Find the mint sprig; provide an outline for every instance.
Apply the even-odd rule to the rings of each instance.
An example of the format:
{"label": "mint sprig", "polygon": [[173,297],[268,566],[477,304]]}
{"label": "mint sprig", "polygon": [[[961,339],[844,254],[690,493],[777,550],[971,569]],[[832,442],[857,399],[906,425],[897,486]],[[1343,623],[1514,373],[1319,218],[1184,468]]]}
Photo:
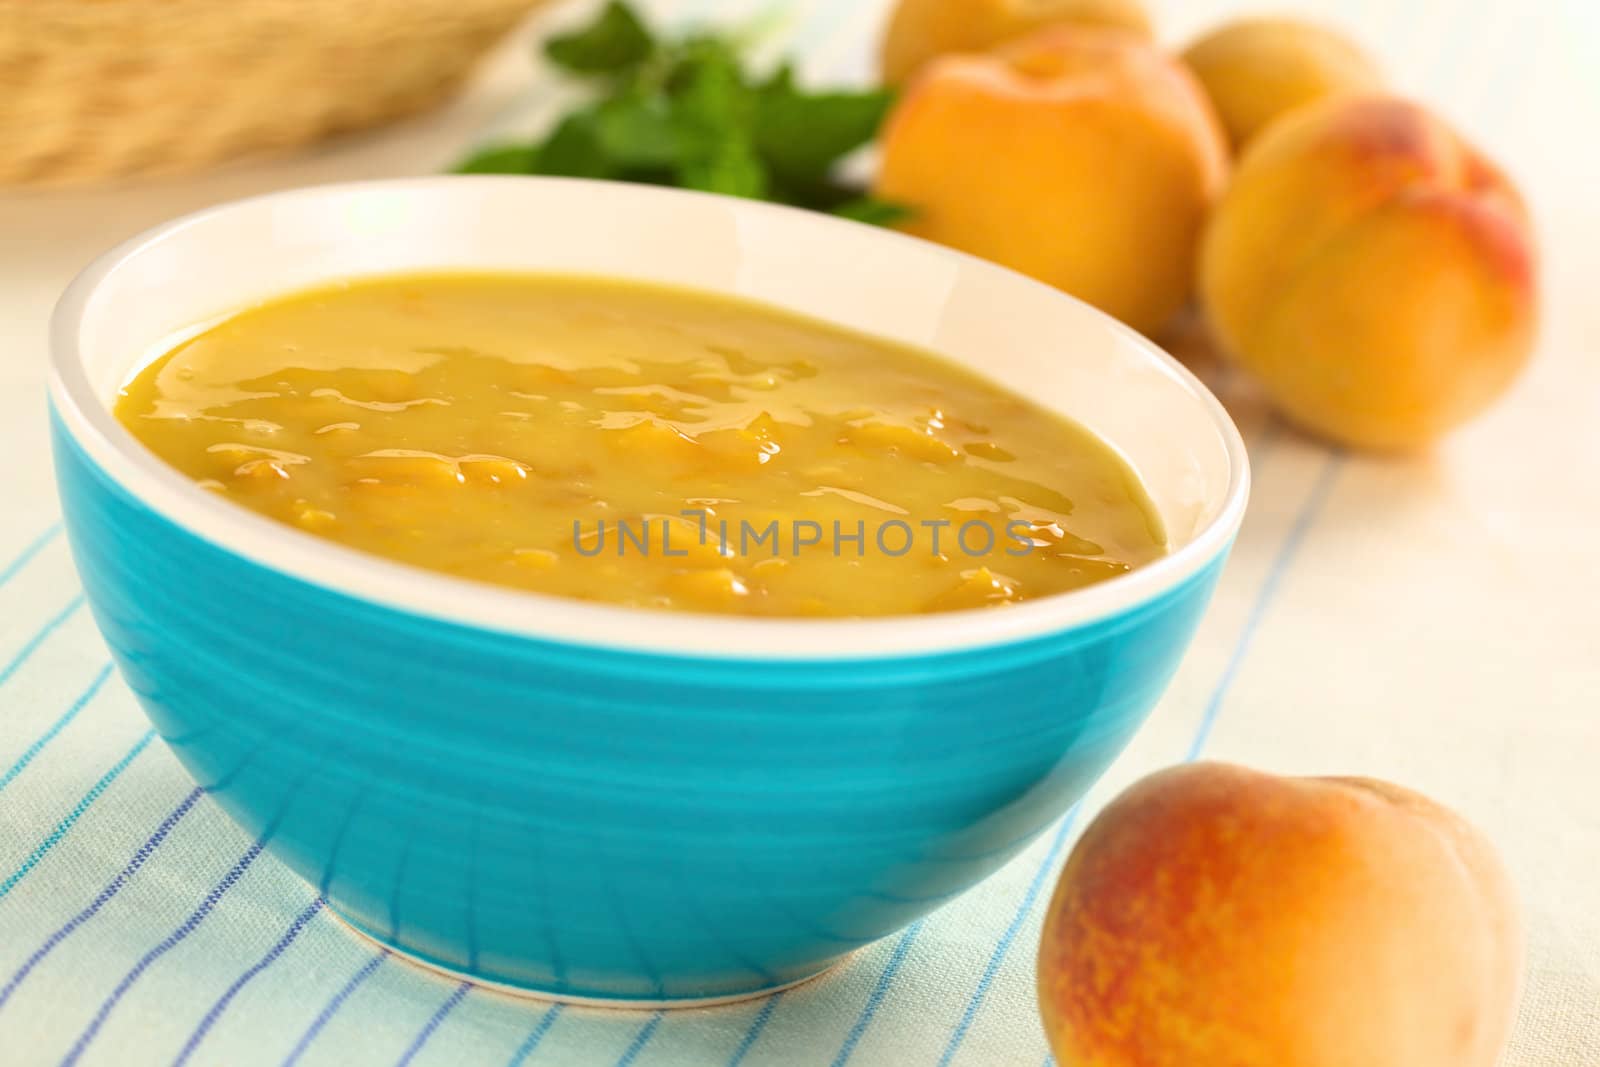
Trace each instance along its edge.
{"label": "mint sprig", "polygon": [[565,115],[543,139],[527,144],[492,144],[457,164],[457,172],[562,175],[662,184],[790,204],[884,225],[905,216],[904,208],[879,201],[837,176],[841,161],[874,138],[893,100],[886,90],[807,91],[798,87],[789,65],[761,79],[747,71],[735,37],[693,32],[674,38],[657,37],[625,0],[612,0],[589,25],[545,41],[544,54],[551,64],[594,87],[594,99]]}

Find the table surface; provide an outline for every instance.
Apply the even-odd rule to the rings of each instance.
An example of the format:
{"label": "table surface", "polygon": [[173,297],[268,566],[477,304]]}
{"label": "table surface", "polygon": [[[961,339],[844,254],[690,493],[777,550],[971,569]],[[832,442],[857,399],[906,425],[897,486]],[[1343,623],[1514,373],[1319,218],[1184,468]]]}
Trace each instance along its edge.
{"label": "table surface", "polygon": [[[765,1002],[660,1015],[557,1009],[447,982],[375,953],[329,918],[309,890],[197,795],[114,673],[86,610],[59,524],[46,447],[46,315],[70,276],[99,250],[175,214],[258,191],[328,180],[435,172],[478,138],[543,122],[559,97],[535,90],[525,34],[493,58],[472,90],[445,110],[378,135],[350,139],[296,158],[119,190],[0,194],[0,715],[0,1062],[144,1063],[364,1063],[1028,1065],[1047,1061],[1032,998],[1033,957],[1043,901],[1083,820],[1066,820],[990,881],[815,982]],[[1424,459],[1379,460],[1333,453],[1281,426],[1244,390],[1224,391],[1250,444],[1257,488],[1232,561],[1191,652],[1150,722],[1084,803],[1086,815],[1143,773],[1199,755],[1293,773],[1357,773],[1390,778],[1435,796],[1472,817],[1499,843],[1519,883],[1530,928],[1527,989],[1507,1064],[1600,1067],[1600,623],[1595,537],[1600,525],[1600,307],[1588,291],[1600,268],[1600,122],[1600,16],[1582,0],[1416,0],[1277,4],[1327,14],[1374,46],[1402,91],[1429,100],[1505,163],[1528,193],[1543,234],[1547,312],[1539,356],[1506,401]],[[816,78],[863,77],[883,6],[878,0],[806,0],[788,5],[787,36]],[[1227,10],[1229,3],[1155,2],[1168,41],[1180,42]],[[648,6],[665,19],[720,17],[768,7],[738,0],[660,0]]]}

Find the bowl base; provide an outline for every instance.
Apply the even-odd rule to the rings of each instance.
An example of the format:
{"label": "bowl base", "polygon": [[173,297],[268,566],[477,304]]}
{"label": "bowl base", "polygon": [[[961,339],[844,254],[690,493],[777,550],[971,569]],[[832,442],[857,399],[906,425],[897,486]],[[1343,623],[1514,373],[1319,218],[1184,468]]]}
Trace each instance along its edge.
{"label": "bowl base", "polygon": [[849,953],[814,972],[787,982],[717,996],[652,999],[587,996],[493,980],[443,964],[397,945],[363,927],[360,923],[341,913],[330,901],[325,909],[341,925],[360,939],[418,968],[457,982],[464,981],[488,990],[538,1002],[627,1011],[651,1011],[722,1006],[768,997],[809,982],[839,965],[853,953]]}

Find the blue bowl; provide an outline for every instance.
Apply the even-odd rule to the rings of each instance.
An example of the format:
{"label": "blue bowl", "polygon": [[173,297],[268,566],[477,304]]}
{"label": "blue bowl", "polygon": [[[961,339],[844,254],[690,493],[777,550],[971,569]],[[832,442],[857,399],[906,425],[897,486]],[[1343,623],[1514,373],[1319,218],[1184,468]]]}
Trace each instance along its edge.
{"label": "blue bowl", "polygon": [[[440,178],[310,188],[230,204],[160,227],[97,261],[65,294],[54,322],[53,428],[59,486],[70,537],[90,603],[123,674],[167,744],[220,805],[359,930],[413,958],[486,983],[606,1004],[703,1003],[783,987],[910,922],[995,871],[1082,795],[1129,740],[1169,680],[1207,602],[1243,512],[1249,475],[1240,438],[1220,406],[1186,371],[1135,334],[1074,300],[995,266],[895,234],[769,205],[644,187],[546,179]],[[253,515],[191,485],[126,434],[109,413],[118,385],[181,337],[255,300],[329,279],[426,268],[543,270],[666,281],[752,298],[939,351],[1086,424],[1118,449],[1143,479],[1167,526],[1172,553],[1150,566],[1094,587],[1001,610],[873,620],[753,620],[634,611],[486,587],[362,555]]]}

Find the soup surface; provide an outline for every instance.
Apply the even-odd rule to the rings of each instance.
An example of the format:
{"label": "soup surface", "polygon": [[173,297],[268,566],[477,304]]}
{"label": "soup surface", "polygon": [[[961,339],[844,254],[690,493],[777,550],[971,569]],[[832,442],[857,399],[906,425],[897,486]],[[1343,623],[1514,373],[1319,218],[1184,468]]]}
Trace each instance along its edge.
{"label": "soup surface", "polygon": [[243,506],[321,537],[404,563],[520,589],[641,607],[778,616],[879,616],[1007,604],[1100,582],[1163,554],[1164,536],[1152,506],[1124,461],[1085,429],[933,355],[760,305],[689,291],[606,280],[547,276],[445,274],[365,280],[290,296],[248,310],[201,333],[140,372],[122,392],[115,414],[149,449],[201,485]]}

